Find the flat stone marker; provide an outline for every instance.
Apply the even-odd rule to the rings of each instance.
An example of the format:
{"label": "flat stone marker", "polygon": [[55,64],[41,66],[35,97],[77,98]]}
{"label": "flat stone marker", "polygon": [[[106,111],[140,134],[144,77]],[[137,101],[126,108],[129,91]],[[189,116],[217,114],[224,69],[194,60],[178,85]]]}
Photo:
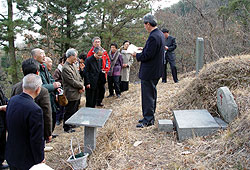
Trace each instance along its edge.
{"label": "flat stone marker", "polygon": [[112,111],[111,109],[98,109],[94,108],[82,107],[64,123],[68,124],[81,126],[85,126],[84,131],[84,153],[88,153],[91,154],[96,147],[96,132],[98,127],[103,127],[108,119]]}
{"label": "flat stone marker", "polygon": [[174,124],[176,127],[178,135],[178,139],[181,141],[185,139],[192,138],[196,136],[206,136],[212,133],[220,128],[218,124],[207,110],[203,109],[205,110],[175,110],[173,111],[174,115]]}
{"label": "flat stone marker", "polygon": [[170,132],[174,131],[173,130],[173,124],[172,120],[162,119],[164,120],[158,120],[158,127],[159,131]]}
{"label": "flat stone marker", "polygon": [[217,91],[217,106],[220,114],[227,123],[229,123],[233,121],[238,114],[238,107],[235,101],[233,96],[228,87],[220,87]]}

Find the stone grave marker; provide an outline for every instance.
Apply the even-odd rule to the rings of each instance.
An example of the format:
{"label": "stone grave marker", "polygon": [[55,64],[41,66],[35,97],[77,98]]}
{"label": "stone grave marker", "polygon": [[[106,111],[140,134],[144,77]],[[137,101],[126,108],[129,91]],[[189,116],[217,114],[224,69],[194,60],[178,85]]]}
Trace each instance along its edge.
{"label": "stone grave marker", "polygon": [[218,124],[208,111],[204,109],[205,110],[175,110],[173,111],[174,117],[174,125],[176,128],[178,135],[178,139],[181,141],[185,139],[192,138],[196,136],[205,136],[209,135],[219,129],[220,127]]}
{"label": "stone grave marker", "polygon": [[197,76],[200,70],[200,68],[201,70],[204,64],[204,39],[200,37],[197,37],[196,42],[196,76]]}
{"label": "stone grave marker", "polygon": [[227,123],[229,123],[233,121],[238,114],[238,107],[235,101],[233,96],[228,87],[220,87],[217,91],[217,106],[220,114]]}

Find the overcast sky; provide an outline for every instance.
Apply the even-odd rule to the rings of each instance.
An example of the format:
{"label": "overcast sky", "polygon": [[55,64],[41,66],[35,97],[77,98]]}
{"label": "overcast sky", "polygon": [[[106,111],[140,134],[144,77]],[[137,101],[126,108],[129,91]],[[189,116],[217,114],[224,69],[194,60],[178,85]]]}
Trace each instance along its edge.
{"label": "overcast sky", "polygon": [[159,9],[158,8],[162,9],[168,7],[169,7],[174,4],[179,2],[181,0],[159,0],[157,1],[152,4],[152,8],[155,10]]}

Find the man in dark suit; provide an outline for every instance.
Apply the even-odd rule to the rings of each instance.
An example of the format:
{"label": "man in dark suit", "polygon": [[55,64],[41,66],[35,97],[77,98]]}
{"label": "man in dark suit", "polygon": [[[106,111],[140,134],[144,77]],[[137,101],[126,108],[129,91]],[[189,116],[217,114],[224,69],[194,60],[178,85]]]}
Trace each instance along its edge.
{"label": "man in dark suit", "polygon": [[103,49],[100,47],[95,47],[94,50],[94,54],[86,59],[85,61],[84,74],[84,83],[86,91],[86,107],[88,107],[95,108],[97,96],[97,89],[100,82],[100,78],[102,70],[102,61]]}
{"label": "man in dark suit", "polygon": [[[43,87],[42,86],[41,91],[37,97],[35,98],[35,102],[40,106],[43,111],[44,127],[44,139],[48,142],[50,142],[52,138],[52,114],[50,102],[50,97],[47,89]],[[39,75],[39,64],[35,59],[31,58],[28,59],[23,61],[22,64],[22,69],[24,76],[25,76],[32,73],[35,74]],[[23,91],[22,84],[24,83],[20,82],[19,82],[12,87],[11,95],[12,97],[16,95],[21,94]]]}
{"label": "man in dark suit", "polygon": [[75,49],[71,48],[66,51],[66,61],[62,69],[62,81],[65,95],[68,101],[68,103],[65,107],[65,112],[63,125],[64,131],[68,133],[75,132],[75,130],[71,128],[73,127],[64,123],[67,121],[74,113],[78,111],[78,106],[79,108],[81,95],[83,93],[85,89],[84,88],[83,82],[79,73],[78,69],[74,64],[77,60],[77,52]]}
{"label": "man in dark suit", "polygon": [[177,71],[175,60],[176,57],[174,51],[176,48],[177,47],[175,38],[169,35],[169,30],[165,29],[162,30],[162,31],[165,37],[165,54],[164,65],[163,69],[162,82],[165,83],[167,82],[167,65],[169,62],[171,70],[174,82],[178,84]]}
{"label": "man in dark suit", "polygon": [[162,75],[162,70],[164,55],[164,36],[162,32],[157,28],[157,22],[153,15],[148,15],[144,16],[144,27],[150,34],[143,49],[142,53],[133,53],[132,56],[136,57],[137,61],[141,62],[139,73],[139,77],[141,81],[142,105],[143,119],[139,120],[139,124],[135,127],[141,128],[153,125],[155,120],[154,114],[156,109],[157,91],[156,87],[160,78]]}
{"label": "man in dark suit", "polygon": [[7,139],[6,148],[6,159],[10,167],[10,170],[28,170],[34,165],[44,162],[44,137],[43,116],[42,109],[33,101],[39,94],[41,90],[42,82],[41,77],[35,74],[27,74],[23,79],[23,93],[22,93],[11,98],[8,104],[6,112],[6,119],[8,135]]}

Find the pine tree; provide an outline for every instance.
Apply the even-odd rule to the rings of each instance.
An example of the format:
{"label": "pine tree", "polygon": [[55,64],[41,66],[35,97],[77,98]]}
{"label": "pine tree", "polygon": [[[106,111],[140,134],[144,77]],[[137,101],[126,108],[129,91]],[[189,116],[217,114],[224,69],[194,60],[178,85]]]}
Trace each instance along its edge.
{"label": "pine tree", "polygon": [[85,17],[84,24],[87,25],[87,30],[89,37],[93,37],[98,36],[102,38],[102,44],[105,49],[108,49],[111,42],[121,43],[127,39],[133,42],[140,43],[145,42],[142,37],[146,35],[139,34],[144,30],[141,20],[145,14],[150,11],[149,6],[149,0],[140,0],[136,1],[130,0],[98,0],[96,5],[92,9]]}

